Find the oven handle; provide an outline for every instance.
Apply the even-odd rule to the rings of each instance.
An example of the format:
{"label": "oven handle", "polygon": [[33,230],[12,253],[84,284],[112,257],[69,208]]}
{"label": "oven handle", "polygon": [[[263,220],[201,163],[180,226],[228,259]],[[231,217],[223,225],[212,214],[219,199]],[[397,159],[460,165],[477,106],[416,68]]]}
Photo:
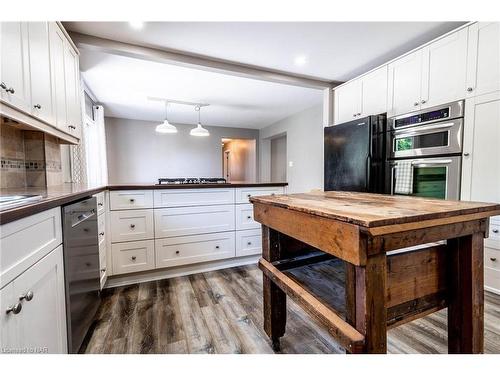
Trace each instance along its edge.
{"label": "oven handle", "polygon": [[433,165],[437,164],[438,165],[447,164],[451,164],[453,160],[449,159],[445,159],[445,160],[426,161],[414,161],[413,160],[412,165]]}
{"label": "oven handle", "polygon": [[430,130],[443,129],[445,129],[450,128],[456,124],[455,122],[450,122],[452,123],[448,123],[436,125],[429,125],[420,127],[416,129],[403,129],[394,131],[395,137],[396,138],[401,138],[401,136],[395,136],[398,135],[403,135],[403,137],[420,134]]}

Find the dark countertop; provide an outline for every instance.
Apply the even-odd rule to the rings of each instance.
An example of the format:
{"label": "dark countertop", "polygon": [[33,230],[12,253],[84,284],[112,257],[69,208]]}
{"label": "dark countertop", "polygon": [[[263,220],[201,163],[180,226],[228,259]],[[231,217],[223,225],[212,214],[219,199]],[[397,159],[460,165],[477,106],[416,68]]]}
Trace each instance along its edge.
{"label": "dark countertop", "polygon": [[106,190],[134,190],[157,189],[188,189],[199,188],[248,187],[261,187],[284,186],[289,185],[286,183],[266,183],[234,182],[236,183],[216,184],[200,184],[178,185],[133,184],[122,184],[99,186],[93,186],[85,184],[73,184],[69,183],[61,185],[44,188],[22,188],[0,189],[0,196],[11,195],[19,195],[28,194],[41,195],[43,198],[37,202],[5,210],[0,212],[0,225],[8,223],[52,208],[64,205]]}

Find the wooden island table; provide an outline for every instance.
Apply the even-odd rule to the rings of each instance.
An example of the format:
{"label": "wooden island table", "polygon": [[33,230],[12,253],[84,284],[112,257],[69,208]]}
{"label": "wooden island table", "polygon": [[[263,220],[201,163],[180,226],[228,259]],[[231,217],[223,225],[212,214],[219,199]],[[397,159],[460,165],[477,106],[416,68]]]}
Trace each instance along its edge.
{"label": "wooden island table", "polygon": [[[275,350],[279,350],[281,337],[285,334],[286,318],[286,296],[290,297],[327,327],[330,334],[350,353],[387,353],[387,330],[444,308],[448,308],[448,353],[482,353],[484,338],[483,239],[488,235],[489,217],[500,214],[500,204],[454,201],[350,192],[322,192],[318,193],[252,197],[255,220],[262,224],[263,255],[258,265],[263,272],[264,328]],[[333,296],[322,296],[292,275],[294,269],[326,261],[337,261],[344,275],[344,307],[339,307],[326,302]],[[325,274],[324,284],[332,281],[331,276]]]}

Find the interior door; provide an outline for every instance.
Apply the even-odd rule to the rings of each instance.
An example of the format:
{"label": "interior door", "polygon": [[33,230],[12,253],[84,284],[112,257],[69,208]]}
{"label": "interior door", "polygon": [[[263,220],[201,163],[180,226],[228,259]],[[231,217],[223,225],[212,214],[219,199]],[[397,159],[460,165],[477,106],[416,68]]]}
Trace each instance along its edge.
{"label": "interior door", "polygon": [[422,50],[418,50],[389,64],[388,69],[388,85],[389,89],[388,96],[389,100],[388,107],[388,115],[392,116],[410,112],[420,109],[421,103],[422,54]]}
{"label": "interior door", "polygon": [[61,353],[67,353],[66,320],[64,286],[64,275],[61,245],[38,262],[13,281],[14,287],[14,294],[19,297],[24,296],[22,300],[22,311],[18,316],[20,317],[18,331],[21,347],[32,349],[36,352]]}
{"label": "interior door", "polygon": [[31,92],[32,114],[41,119],[49,123],[54,123],[52,106],[51,83],[51,73],[49,49],[49,31],[47,22],[28,22],[29,42],[30,69],[31,85]]}
{"label": "interior door", "polygon": [[30,98],[29,75],[28,27],[26,22],[0,22],[0,38],[1,52],[0,57],[1,61],[0,68],[0,83],[3,85],[0,91],[2,99],[16,107],[30,113]]}
{"label": "interior door", "polygon": [[423,48],[422,69],[422,88],[421,107],[425,108],[434,106],[449,102],[456,101],[465,98],[466,90],[467,37],[467,29],[462,29]]}
{"label": "interior door", "polygon": [[472,25],[468,28],[468,50],[467,73],[467,96],[473,96],[480,95],[500,90],[500,22],[479,22]]}
{"label": "interior door", "polygon": [[335,124],[338,124],[350,121],[361,115],[362,110],[361,105],[361,80],[356,80],[346,84],[345,86],[339,88],[334,91],[335,117]]}

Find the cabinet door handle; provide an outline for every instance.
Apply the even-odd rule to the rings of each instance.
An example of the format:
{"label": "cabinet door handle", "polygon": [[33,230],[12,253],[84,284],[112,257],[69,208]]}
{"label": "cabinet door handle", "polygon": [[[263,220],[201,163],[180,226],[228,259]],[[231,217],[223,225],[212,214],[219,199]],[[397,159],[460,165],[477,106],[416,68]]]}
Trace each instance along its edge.
{"label": "cabinet door handle", "polygon": [[134,203],[135,201],[136,200],[132,198],[128,200],[131,202],[129,203]]}
{"label": "cabinet door handle", "polygon": [[251,242],[247,242],[247,244],[249,247],[252,243]]}
{"label": "cabinet door handle", "polygon": [[495,257],[491,257],[490,260],[494,262],[498,259]]}
{"label": "cabinet door handle", "polygon": [[136,256],[132,256],[131,258],[133,262],[134,261],[136,260]]}
{"label": "cabinet door handle", "polygon": [[100,271],[104,273],[105,271],[106,273],[106,268],[102,268]]}
{"label": "cabinet door handle", "polygon": [[4,90],[6,90],[7,89],[7,85],[3,82],[0,83],[0,88]]}
{"label": "cabinet door handle", "polygon": [[470,153],[466,152],[462,155],[464,155],[466,157],[470,156]]}
{"label": "cabinet door handle", "polygon": [[135,228],[135,224],[130,224],[130,228],[134,229]]}
{"label": "cabinet door handle", "polygon": [[14,314],[18,314],[21,312],[22,308],[22,304],[20,303],[16,303],[16,304],[9,306],[6,310],[6,314],[12,313]]}
{"label": "cabinet door handle", "polygon": [[421,104],[425,104],[426,102],[426,100],[422,100],[421,103]]}
{"label": "cabinet door handle", "polygon": [[414,106],[418,106],[419,104],[418,100],[417,102],[414,102]]}
{"label": "cabinet door handle", "polygon": [[72,125],[68,125],[68,128],[71,129],[76,129],[76,127]]}
{"label": "cabinet door handle", "polygon": [[99,204],[97,205],[102,207],[103,205],[103,203],[97,203]]}
{"label": "cabinet door handle", "polygon": [[500,232],[499,231],[498,229],[492,229],[492,232],[496,234]]}
{"label": "cabinet door handle", "polygon": [[247,219],[251,219],[251,216],[247,216]]}
{"label": "cabinet door handle", "polygon": [[174,252],[176,253],[174,254],[180,254],[180,251],[178,250]]}
{"label": "cabinet door handle", "polygon": [[100,232],[99,234],[100,236],[104,236],[105,233],[104,232]]}
{"label": "cabinet door handle", "polygon": [[467,90],[468,92],[472,92],[473,91],[473,87],[468,87]]}
{"label": "cabinet door handle", "polygon": [[361,113],[357,113],[357,116],[361,116]]}
{"label": "cabinet door handle", "polygon": [[218,245],[216,245],[215,248],[218,249],[221,247]]}
{"label": "cabinet door handle", "polygon": [[247,198],[250,198],[251,196],[251,194],[247,194]]}
{"label": "cabinet door handle", "polygon": [[43,107],[39,104],[36,104],[35,103],[34,108],[39,110]]}
{"label": "cabinet door handle", "polygon": [[31,290],[27,292],[19,297],[19,300],[22,301],[22,300],[31,301],[33,299],[34,295],[34,294]]}
{"label": "cabinet door handle", "polygon": [[7,89],[6,88],[6,92],[13,94],[15,93],[15,90],[11,87]]}

